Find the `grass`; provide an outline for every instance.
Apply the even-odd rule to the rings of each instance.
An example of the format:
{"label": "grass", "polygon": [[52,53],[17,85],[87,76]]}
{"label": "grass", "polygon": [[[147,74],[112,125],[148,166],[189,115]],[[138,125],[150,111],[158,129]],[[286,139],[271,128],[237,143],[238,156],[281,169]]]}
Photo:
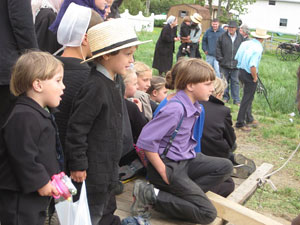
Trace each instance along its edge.
{"label": "grass", "polygon": [[[300,117],[297,111],[295,102],[297,81],[296,72],[299,65],[299,61],[288,62],[278,60],[276,56],[269,51],[263,55],[259,68],[259,75],[267,90],[268,94],[268,98],[272,107],[273,112],[269,107],[264,96],[257,93],[253,105],[253,113],[256,119],[260,120],[260,126],[247,135],[238,133],[238,144],[250,146],[252,150],[247,152],[247,156],[252,157],[259,166],[263,162],[267,162],[273,164],[275,169],[279,168],[285,161],[297,146],[300,140]],[[286,167],[271,178],[278,188],[278,192],[273,191],[267,184],[264,189],[258,189],[257,191],[247,203],[246,206],[260,212],[271,213],[289,220],[297,216],[300,210],[300,168],[299,151]],[[161,28],[155,28],[152,33],[143,32],[139,33],[139,40],[152,40],[154,42],[140,46],[135,55],[135,59],[144,62],[151,67],[153,59],[155,44],[160,34]],[[236,105],[230,103],[227,105],[231,108],[233,121],[237,118],[238,108]],[[177,41],[175,49],[176,54],[179,44]],[[157,71],[155,69],[152,74],[157,75]],[[297,115],[289,116],[293,111]],[[200,54],[204,55],[202,49]],[[243,149],[239,149],[236,151],[243,151]],[[174,53],[174,62],[176,62],[175,57]]]}

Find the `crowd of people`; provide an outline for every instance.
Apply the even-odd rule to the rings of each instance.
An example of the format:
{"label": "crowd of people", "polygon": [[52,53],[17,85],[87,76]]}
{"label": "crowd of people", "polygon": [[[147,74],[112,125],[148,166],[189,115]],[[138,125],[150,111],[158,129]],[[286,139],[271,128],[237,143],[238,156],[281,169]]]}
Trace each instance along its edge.
{"label": "crowd of people", "polygon": [[[265,30],[258,29],[252,33],[253,39],[248,40],[249,31],[242,25],[240,34],[236,22],[230,20],[227,33],[220,27],[217,19],[212,20],[212,27],[205,32],[201,43],[207,62],[201,59],[199,45],[202,17],[197,13],[184,19],[179,38],[176,33],[177,17],[169,16],[157,42],[152,67],[158,69],[160,76],[153,76],[151,68],[143,62],[135,61],[134,54],[138,46],[151,41],[139,41],[134,29],[127,20],[119,18],[118,8],[123,0],[108,1],[104,0],[3,0],[0,9],[0,23],[3,30],[3,39],[0,45],[0,107],[0,225],[43,225],[47,215],[52,218],[55,201],[51,196],[58,195],[58,191],[51,181],[52,176],[62,171],[69,175],[78,191],[73,200],[78,200],[83,181],[85,181],[90,216],[92,225],[110,225],[148,223],[150,217],[149,206],[171,217],[194,223],[209,224],[216,218],[217,212],[205,193],[210,190],[226,198],[235,189],[231,175],[246,179],[255,169],[255,163],[241,154],[235,154],[236,138],[229,109],[223,103],[229,100],[228,82],[233,100],[240,106],[236,127],[248,132],[250,126],[257,126],[258,122],[252,117],[251,108],[257,82],[258,67],[262,52],[262,41],[268,37]],[[123,181],[146,171],[148,182],[136,180],[133,190],[132,217],[121,220],[116,214],[116,195],[122,193]],[[244,95],[240,103],[237,86],[238,76],[244,84]],[[177,56],[177,63],[173,65],[174,44],[177,40],[181,42]]]}

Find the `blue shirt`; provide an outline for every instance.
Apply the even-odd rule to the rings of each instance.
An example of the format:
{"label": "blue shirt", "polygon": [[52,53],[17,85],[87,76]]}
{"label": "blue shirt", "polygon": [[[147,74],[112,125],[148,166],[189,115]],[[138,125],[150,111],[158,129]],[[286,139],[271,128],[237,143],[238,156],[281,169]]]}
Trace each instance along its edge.
{"label": "blue shirt", "polygon": [[260,62],[263,50],[262,44],[256,39],[250,39],[252,40],[245,41],[241,44],[236,54],[235,59],[236,60],[238,61],[237,68],[246,70],[248,73],[252,73],[251,72],[250,68],[254,66],[258,74],[258,70],[259,62]]}
{"label": "blue shirt", "polygon": [[[194,125],[201,112],[200,104],[197,102],[193,104],[185,92],[181,90],[166,104],[166,106],[161,109],[155,118],[148,123],[143,129],[141,133],[137,142],[138,147],[147,151],[152,152],[158,153],[160,155],[162,154],[174,131],[178,125],[183,115],[184,118],[178,133],[173,142],[166,157],[170,159],[175,161],[179,161],[188,159],[195,158],[196,154],[194,150],[197,143],[193,136],[193,131]],[[183,103],[183,107],[180,103],[172,100],[177,100]]]}
{"label": "blue shirt", "polygon": [[[201,113],[196,122],[194,128],[194,133],[193,131],[194,138],[197,142],[197,144],[195,148],[194,149],[196,153],[201,152],[201,140],[203,132],[204,122],[205,116],[205,112],[204,108],[202,104],[200,104],[201,109]],[[168,101],[166,97],[158,106],[153,114],[153,117],[157,117],[156,116],[162,108],[166,105]]]}
{"label": "blue shirt", "polygon": [[208,54],[208,55],[216,57],[216,48],[217,40],[224,32],[224,31],[220,26],[216,32],[214,32],[211,26],[205,33],[202,39],[202,49],[205,53],[207,50]]}

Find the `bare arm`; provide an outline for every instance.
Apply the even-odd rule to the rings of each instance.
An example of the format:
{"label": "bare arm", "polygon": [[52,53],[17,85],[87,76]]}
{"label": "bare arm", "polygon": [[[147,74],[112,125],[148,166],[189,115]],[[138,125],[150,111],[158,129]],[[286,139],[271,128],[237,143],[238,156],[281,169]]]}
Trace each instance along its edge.
{"label": "bare arm", "polygon": [[258,77],[257,76],[256,67],[254,66],[253,65],[250,69],[252,77],[253,77],[253,81],[256,82],[257,82]]}
{"label": "bare arm", "polygon": [[147,158],[160,175],[164,181],[165,183],[169,184],[169,182],[166,173],[166,167],[164,163],[161,159],[158,153],[150,152],[149,152],[145,150],[145,154]]}

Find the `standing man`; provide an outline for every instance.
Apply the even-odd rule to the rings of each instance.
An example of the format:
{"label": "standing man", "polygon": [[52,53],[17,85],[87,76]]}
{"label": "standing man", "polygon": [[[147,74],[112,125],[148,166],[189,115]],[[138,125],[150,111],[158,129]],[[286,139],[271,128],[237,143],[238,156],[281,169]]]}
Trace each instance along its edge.
{"label": "standing man", "polygon": [[199,49],[199,42],[202,31],[201,23],[202,21],[202,17],[200,14],[196,13],[195,13],[190,17],[192,22],[191,27],[190,39],[191,41],[191,50],[190,57],[193,58],[201,58],[201,55]]}
{"label": "standing man", "polygon": [[229,91],[229,87],[230,85],[232,99],[234,104],[238,105],[240,104],[239,91],[239,80],[238,75],[237,62],[234,58],[239,47],[243,41],[243,36],[237,30],[237,25],[236,21],[230,21],[228,25],[228,31],[225,32],[218,38],[216,48],[216,58],[219,63],[220,67],[220,71],[222,75],[226,78],[228,85],[225,91],[223,98],[224,98],[224,102],[228,102],[230,98]]}
{"label": "standing man", "polygon": [[243,35],[244,41],[246,40],[249,40],[250,31],[249,27],[245,24],[243,25],[239,28],[240,35],[241,33],[242,37]]}
{"label": "standing man", "polygon": [[217,39],[221,36],[224,31],[223,29],[219,27],[219,20],[215,18],[215,19],[212,20],[211,26],[205,33],[202,40],[202,49],[206,55],[206,62],[207,62],[213,67],[215,71],[217,76],[220,77],[219,65],[217,60],[216,59],[216,47]]}
{"label": "standing man", "polygon": [[38,48],[33,21],[31,6],[31,0],[25,0],[22,1],[18,0],[2,0],[0,3],[0,25],[1,29],[0,48],[0,117],[0,125],[3,123],[13,101],[14,97],[10,94],[9,87],[11,69],[14,64],[22,52],[27,49]]}
{"label": "standing man", "polygon": [[240,80],[244,83],[244,89],[243,96],[238,114],[236,126],[235,127],[247,132],[251,131],[251,127],[258,127],[258,121],[253,119],[252,112],[252,104],[257,85],[258,75],[258,68],[261,58],[263,50],[262,42],[271,36],[267,35],[267,30],[257,28],[255,32],[251,32],[251,34],[254,38],[250,40],[243,42],[237,52],[235,58],[238,62],[237,66],[239,69],[239,76]]}

